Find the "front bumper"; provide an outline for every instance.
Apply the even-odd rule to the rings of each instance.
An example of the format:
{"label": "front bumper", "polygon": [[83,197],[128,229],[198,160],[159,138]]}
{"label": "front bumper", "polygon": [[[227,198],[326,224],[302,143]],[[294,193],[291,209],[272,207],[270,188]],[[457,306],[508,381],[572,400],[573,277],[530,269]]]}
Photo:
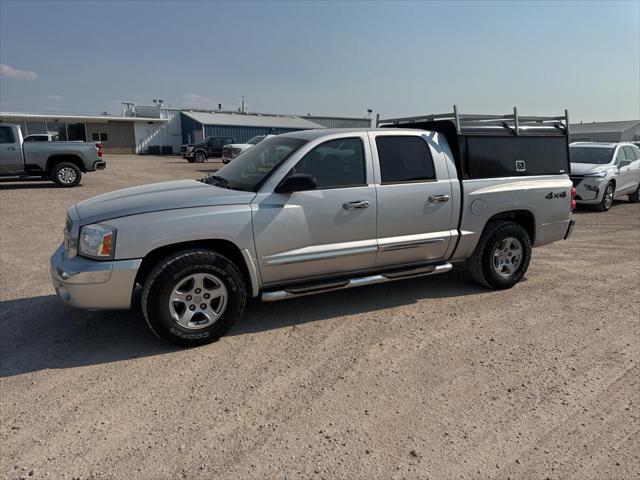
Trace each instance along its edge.
{"label": "front bumper", "polygon": [[572,178],[576,191],[575,199],[578,204],[590,204],[599,203],[602,199],[602,195],[609,180],[608,178],[583,176],[585,177]]}
{"label": "front bumper", "polygon": [[50,269],[53,286],[59,298],[72,307],[87,309],[130,309],[133,289],[134,289],[136,276],[142,259],[106,261],[97,261],[78,256],[71,258],[67,258],[62,244],[54,253],[50,261]]}

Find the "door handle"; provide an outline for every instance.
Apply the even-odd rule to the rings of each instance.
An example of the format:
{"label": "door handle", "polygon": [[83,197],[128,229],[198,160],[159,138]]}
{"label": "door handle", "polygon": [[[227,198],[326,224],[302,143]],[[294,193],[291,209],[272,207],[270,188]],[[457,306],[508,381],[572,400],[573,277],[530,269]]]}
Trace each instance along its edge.
{"label": "door handle", "polygon": [[8,146],[7,150],[17,150],[17,147],[13,146],[9,147]]}
{"label": "door handle", "polygon": [[429,197],[429,201],[432,203],[441,203],[446,202],[450,199],[449,195],[444,194],[442,195],[433,195]]}
{"label": "door handle", "polygon": [[368,208],[369,204],[369,201],[363,200],[359,201],[347,202],[343,204],[343,208],[347,210],[362,209]]}

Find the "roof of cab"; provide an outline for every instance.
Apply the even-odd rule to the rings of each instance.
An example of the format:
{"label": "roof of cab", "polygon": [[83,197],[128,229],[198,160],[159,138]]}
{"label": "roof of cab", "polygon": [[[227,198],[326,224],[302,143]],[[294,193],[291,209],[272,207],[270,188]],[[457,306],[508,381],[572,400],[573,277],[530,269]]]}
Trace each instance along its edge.
{"label": "roof of cab", "polygon": [[392,133],[403,132],[417,132],[421,131],[426,132],[425,130],[415,129],[403,129],[395,128],[391,129],[387,128],[337,128],[333,129],[326,129],[304,130],[285,133],[278,136],[290,137],[308,140],[312,140],[336,134],[351,133],[378,132],[382,131],[387,133],[394,132]]}

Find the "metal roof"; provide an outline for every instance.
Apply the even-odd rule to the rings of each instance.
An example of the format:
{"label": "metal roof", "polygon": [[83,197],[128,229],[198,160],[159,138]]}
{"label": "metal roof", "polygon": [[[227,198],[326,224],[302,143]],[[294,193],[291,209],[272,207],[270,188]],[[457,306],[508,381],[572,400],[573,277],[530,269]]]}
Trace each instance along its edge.
{"label": "metal roof", "polygon": [[157,118],[135,117],[129,117],[105,115],[62,114],[47,114],[16,112],[0,112],[0,118],[4,119],[7,118],[25,120],[48,120],[52,121],[61,120],[69,120],[92,121],[100,122],[115,121],[141,121],[166,122],[168,119]]}
{"label": "metal roof", "polygon": [[260,115],[237,113],[238,114],[229,113],[195,112],[181,110],[181,113],[204,125],[240,126],[241,127],[255,127],[297,129],[317,129],[324,128],[323,126],[299,117],[274,115]]}
{"label": "metal roof", "polygon": [[629,120],[627,121],[597,122],[577,124],[570,124],[570,130],[571,134],[590,133],[619,132],[623,132],[640,124],[640,120]]}

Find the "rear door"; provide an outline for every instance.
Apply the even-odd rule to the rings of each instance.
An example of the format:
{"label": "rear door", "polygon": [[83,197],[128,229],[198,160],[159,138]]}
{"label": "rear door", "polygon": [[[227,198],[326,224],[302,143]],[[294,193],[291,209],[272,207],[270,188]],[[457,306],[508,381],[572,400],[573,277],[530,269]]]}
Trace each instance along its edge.
{"label": "rear door", "polygon": [[19,174],[24,172],[24,166],[23,155],[19,137],[15,128],[7,125],[0,125],[0,174],[10,175],[11,174]]}
{"label": "rear door", "polygon": [[378,251],[376,267],[441,261],[445,259],[457,227],[457,217],[453,213],[452,185],[442,153],[433,149],[425,132],[373,132],[369,133],[373,152],[377,195],[377,227]]}

